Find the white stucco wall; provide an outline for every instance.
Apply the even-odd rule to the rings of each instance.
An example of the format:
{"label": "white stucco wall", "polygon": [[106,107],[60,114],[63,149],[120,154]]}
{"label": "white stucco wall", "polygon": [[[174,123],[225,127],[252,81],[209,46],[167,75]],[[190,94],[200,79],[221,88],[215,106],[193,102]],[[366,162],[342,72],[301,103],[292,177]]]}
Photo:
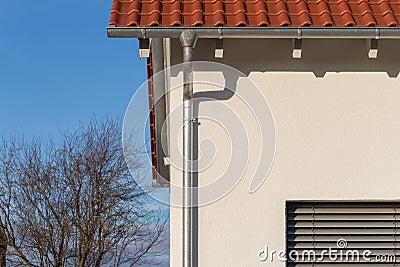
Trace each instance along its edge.
{"label": "white stucco wall", "polygon": [[[259,262],[256,253],[265,246],[277,250],[285,248],[285,200],[382,200],[400,200],[400,80],[397,76],[400,66],[399,41],[381,41],[378,59],[374,60],[368,59],[365,40],[304,40],[303,45],[303,59],[291,59],[291,40],[224,40],[225,58],[220,60],[213,59],[215,42],[200,40],[196,48],[196,59],[218,61],[232,66],[244,72],[258,85],[269,104],[274,117],[276,129],[276,150],[275,159],[267,180],[255,194],[248,194],[248,187],[252,177],[248,170],[238,185],[224,198],[207,206],[199,208],[198,255],[198,266],[205,267],[236,266],[286,266],[281,262]],[[222,169],[229,154],[224,133],[210,122],[200,120],[199,139],[210,138],[217,144],[218,149],[214,166],[199,174],[199,183],[203,184],[213,180],[218,169]],[[171,207],[171,266],[181,267],[182,250],[181,209]],[[235,95],[223,102],[245,118],[248,111],[240,106],[240,99]],[[180,45],[173,41],[172,63],[180,62]],[[171,167],[171,180],[178,185],[182,179],[181,170]],[[171,109],[181,101],[181,93],[176,91],[171,94]],[[199,115],[206,109],[213,109],[214,102],[200,104]],[[256,163],[251,155],[248,168],[254,170]],[[251,139],[251,147],[256,150],[260,141]],[[170,123],[171,127],[179,127],[181,122],[177,120]],[[173,149],[171,157],[179,156],[180,152]],[[255,129],[250,120],[249,135]],[[171,198],[181,193],[171,190]]]}

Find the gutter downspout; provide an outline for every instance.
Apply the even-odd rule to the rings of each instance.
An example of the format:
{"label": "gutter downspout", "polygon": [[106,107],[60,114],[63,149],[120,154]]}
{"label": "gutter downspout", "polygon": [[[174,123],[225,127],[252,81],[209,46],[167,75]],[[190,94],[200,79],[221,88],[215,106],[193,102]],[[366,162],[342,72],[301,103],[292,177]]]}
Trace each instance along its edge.
{"label": "gutter downspout", "polygon": [[183,61],[184,65],[183,74],[183,149],[183,267],[192,267],[193,259],[192,260],[193,254],[192,252],[193,248],[193,240],[192,236],[193,232],[193,210],[192,206],[193,200],[193,175],[192,171],[193,151],[193,124],[195,120],[193,116],[193,75],[192,71],[193,51],[197,38],[193,31],[183,31],[179,37],[181,43],[183,48]]}

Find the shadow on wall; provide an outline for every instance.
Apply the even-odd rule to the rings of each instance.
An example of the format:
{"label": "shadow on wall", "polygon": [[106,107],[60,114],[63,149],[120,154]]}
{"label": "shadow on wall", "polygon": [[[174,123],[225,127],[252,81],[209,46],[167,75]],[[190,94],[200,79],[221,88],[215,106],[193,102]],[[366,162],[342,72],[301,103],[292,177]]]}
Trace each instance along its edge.
{"label": "shadow on wall", "polygon": [[[393,78],[397,77],[400,71],[400,55],[399,50],[400,40],[379,40],[379,50],[377,59],[368,59],[368,43],[366,39],[304,39],[302,49],[302,59],[292,59],[292,50],[293,48],[291,39],[254,39],[250,40],[242,39],[224,39],[224,58],[220,59],[214,58],[215,40],[207,39],[200,39],[195,49],[195,60],[220,62],[231,66],[239,70],[248,75],[251,72],[312,72],[317,77],[323,78],[327,72],[386,72],[389,77]],[[179,41],[173,40],[173,52],[172,65],[181,62],[181,47]]]}

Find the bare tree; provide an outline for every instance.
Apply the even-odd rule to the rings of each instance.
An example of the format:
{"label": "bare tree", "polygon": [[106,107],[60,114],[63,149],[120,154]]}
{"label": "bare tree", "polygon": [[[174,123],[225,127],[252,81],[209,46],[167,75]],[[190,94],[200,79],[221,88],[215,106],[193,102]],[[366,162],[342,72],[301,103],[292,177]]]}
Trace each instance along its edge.
{"label": "bare tree", "polygon": [[[160,210],[152,208],[150,198],[137,184],[128,169],[124,157],[124,151],[121,143],[119,121],[109,120],[94,120],[73,132],[65,133],[62,144],[58,145],[48,141],[36,140],[29,142],[12,140],[4,140],[0,150],[0,210],[0,261],[2,249],[7,252],[7,262],[12,266],[51,266],[55,267],[74,266],[131,266],[152,261],[159,252],[156,247],[164,240],[165,218]],[[134,154],[133,161],[129,164],[138,172],[133,175],[140,177],[142,170],[142,159],[145,155],[133,146],[124,150]]]}
{"label": "bare tree", "polygon": [[6,234],[4,230],[4,228],[0,220],[0,267],[6,267],[6,263],[7,247],[7,241]]}

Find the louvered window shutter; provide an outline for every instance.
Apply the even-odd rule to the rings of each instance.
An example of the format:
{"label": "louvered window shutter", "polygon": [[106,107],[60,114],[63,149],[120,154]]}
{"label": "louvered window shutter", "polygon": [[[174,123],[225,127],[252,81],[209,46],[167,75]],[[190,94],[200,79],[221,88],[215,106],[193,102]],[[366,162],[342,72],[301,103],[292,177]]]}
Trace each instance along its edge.
{"label": "louvered window shutter", "polygon": [[399,245],[399,221],[400,203],[394,202],[294,202],[287,202],[286,212],[287,222],[287,266],[335,266],[339,265],[354,266],[400,266],[396,263],[400,258],[398,249]]}

